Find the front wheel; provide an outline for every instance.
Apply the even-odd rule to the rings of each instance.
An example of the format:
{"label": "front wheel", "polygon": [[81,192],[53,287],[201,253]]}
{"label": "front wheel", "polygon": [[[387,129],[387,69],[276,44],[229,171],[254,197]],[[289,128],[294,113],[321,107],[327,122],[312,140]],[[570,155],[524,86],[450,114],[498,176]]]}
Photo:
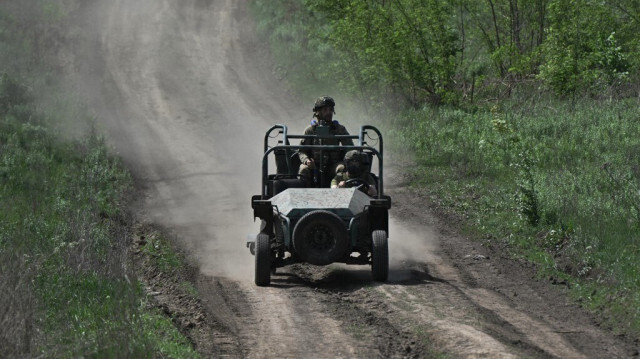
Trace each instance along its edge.
{"label": "front wheel", "polygon": [[271,247],[269,235],[263,233],[259,233],[256,239],[255,250],[255,284],[259,286],[266,286],[270,284],[271,270]]}
{"label": "front wheel", "polygon": [[383,230],[374,230],[372,234],[372,261],[371,261],[373,280],[383,282],[387,280],[389,268],[388,249],[388,243],[387,232]]}

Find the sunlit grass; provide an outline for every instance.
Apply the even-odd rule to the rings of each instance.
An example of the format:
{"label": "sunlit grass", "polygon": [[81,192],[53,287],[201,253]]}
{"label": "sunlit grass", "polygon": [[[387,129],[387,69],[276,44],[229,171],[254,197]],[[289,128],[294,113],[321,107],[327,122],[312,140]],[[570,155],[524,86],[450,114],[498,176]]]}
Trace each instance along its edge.
{"label": "sunlit grass", "polygon": [[[134,357],[139,358],[162,357],[185,358],[197,356],[191,345],[172,324],[171,320],[151,309],[131,267],[128,249],[132,240],[127,225],[130,221],[125,213],[126,197],[132,188],[132,180],[118,159],[112,155],[100,135],[90,132],[75,140],[61,140],[59,135],[48,123],[56,121],[57,112],[41,113],[32,101],[28,88],[6,75],[0,78],[0,274],[0,305],[4,313],[0,320],[0,357]],[[167,247],[152,243],[153,256],[161,269],[180,267],[179,258]],[[77,117],[76,122],[89,121]]]}
{"label": "sunlit grass", "polygon": [[591,307],[604,309],[613,322],[622,327],[640,330],[640,278],[637,265],[640,261],[640,127],[640,107],[636,101],[596,102],[586,100],[573,106],[560,102],[549,101],[534,105],[514,101],[484,109],[465,110],[441,108],[407,112],[387,129],[390,146],[397,151],[410,147],[417,155],[414,184],[427,189],[439,204],[468,218],[468,230],[487,240],[506,242],[515,254],[526,257],[538,264],[542,273],[565,273],[571,282],[576,297]]}

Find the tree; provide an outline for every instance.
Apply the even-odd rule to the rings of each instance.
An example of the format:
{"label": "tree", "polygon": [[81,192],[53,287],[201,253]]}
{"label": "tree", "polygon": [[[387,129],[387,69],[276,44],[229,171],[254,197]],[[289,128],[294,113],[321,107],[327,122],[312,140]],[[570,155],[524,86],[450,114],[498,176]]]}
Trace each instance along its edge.
{"label": "tree", "polygon": [[320,28],[315,34],[320,38],[324,38],[334,51],[335,61],[332,62],[331,73],[338,74],[342,85],[366,97],[382,92],[388,97],[394,99],[399,97],[414,105],[424,102],[438,103],[450,100],[452,93],[452,82],[456,67],[455,56],[458,49],[457,36],[452,8],[447,1],[437,0],[344,0],[340,1],[318,0],[308,0],[307,4],[315,11],[324,13],[328,21],[328,26]]}
{"label": "tree", "polygon": [[557,94],[574,95],[579,91],[585,89],[594,92],[602,91],[602,85],[611,86],[620,80],[624,80],[629,67],[623,48],[619,46],[616,36],[616,31],[621,28],[620,19],[606,3],[587,0],[552,0],[549,7],[549,25],[547,29],[547,39],[542,46],[542,53],[544,61],[540,68],[540,76]]}

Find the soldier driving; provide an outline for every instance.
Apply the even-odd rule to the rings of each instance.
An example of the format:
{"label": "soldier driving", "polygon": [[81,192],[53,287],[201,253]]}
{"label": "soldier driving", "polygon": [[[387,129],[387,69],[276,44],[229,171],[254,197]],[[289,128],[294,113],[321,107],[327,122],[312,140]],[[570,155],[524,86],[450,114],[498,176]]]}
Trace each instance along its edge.
{"label": "soldier driving", "polygon": [[[300,150],[298,153],[301,164],[298,172],[310,185],[313,181],[312,172],[321,160],[324,168],[319,170],[327,172],[326,178],[332,178],[338,173],[344,171],[344,166],[342,162],[341,163],[343,151],[339,150],[312,151],[308,150]],[[316,101],[313,110],[314,115],[310,125],[304,130],[304,135],[317,135],[320,128],[328,130],[328,133],[332,135],[350,135],[345,127],[332,118],[335,113],[335,103],[334,99],[328,96],[321,96]],[[353,145],[352,139],[326,138],[306,138],[301,141],[301,145]]]}
{"label": "soldier driving", "polygon": [[373,197],[377,195],[376,182],[369,170],[368,162],[369,159],[367,155],[360,151],[356,150],[352,150],[347,152],[344,158],[344,163],[346,167],[346,171],[337,174],[331,182],[331,188],[340,188],[356,186],[364,186],[362,191]]}

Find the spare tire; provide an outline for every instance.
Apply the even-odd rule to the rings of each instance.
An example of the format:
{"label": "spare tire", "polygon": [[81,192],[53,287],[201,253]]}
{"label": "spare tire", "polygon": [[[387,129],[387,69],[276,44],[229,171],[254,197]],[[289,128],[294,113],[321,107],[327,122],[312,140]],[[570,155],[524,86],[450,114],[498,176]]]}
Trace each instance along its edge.
{"label": "spare tire", "polygon": [[337,261],[346,256],[349,248],[347,228],[343,221],[335,214],[331,212],[322,210],[317,210],[308,213],[301,218],[296,225],[293,232],[293,244],[295,250],[302,260],[311,264],[318,265],[326,265]]}

